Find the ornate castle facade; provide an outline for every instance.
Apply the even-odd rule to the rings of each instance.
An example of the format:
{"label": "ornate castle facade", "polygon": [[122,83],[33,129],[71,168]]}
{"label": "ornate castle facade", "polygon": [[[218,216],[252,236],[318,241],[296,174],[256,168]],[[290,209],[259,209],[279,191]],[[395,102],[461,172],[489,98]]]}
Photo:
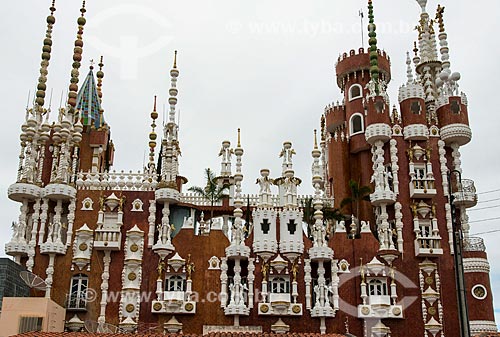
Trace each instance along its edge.
{"label": "ornate castle facade", "polygon": [[[179,173],[180,148],[176,118],[178,68],[175,60],[171,71],[170,108],[167,123],[158,128],[156,106],[152,114],[149,162],[141,173],[112,172],[114,148],[101,104],[102,60],[95,75],[92,67],[80,89],[78,81],[83,52],[84,6],[79,19],[67,105],[59,111],[55,122],[50,122],[44,104],[55,17],[53,5],[47,24],[36,100],[21,128],[21,150],[17,180],[8,189],[9,198],[21,204],[19,219],[4,250],[18,263],[46,280],[45,295],[66,309],[66,329],[79,330],[95,323],[102,330],[116,326],[125,331],[164,331],[202,334],[216,331],[349,333],[356,336],[415,336],[459,336],[460,295],[467,303],[471,332],[496,331],[489,275],[489,265],[481,238],[469,237],[467,209],[478,203],[473,181],[461,177],[460,147],[471,141],[466,94],[458,91],[459,73],[452,72],[442,8],[438,8],[435,20],[426,10],[427,0],[417,0],[422,9],[413,56],[408,55],[407,81],[399,89],[398,106],[391,105],[385,88],[391,79],[390,58],[378,49],[372,4],[369,0],[369,48],[342,54],[336,65],[337,83],[344,95],[343,102],[327,106],[321,118],[320,131],[312,153],[312,184],[316,194],[311,198],[298,195],[300,181],[293,168],[294,150],[291,142],[283,142],[281,175],[272,179],[267,168],[260,171],[258,195],[248,195],[242,190],[244,150],[238,136],[236,147],[224,140],[220,153],[222,160],[220,174],[211,181],[214,189],[227,186],[228,197],[211,200],[183,189],[188,180]],[[332,216],[336,208],[342,208],[343,219]]]}

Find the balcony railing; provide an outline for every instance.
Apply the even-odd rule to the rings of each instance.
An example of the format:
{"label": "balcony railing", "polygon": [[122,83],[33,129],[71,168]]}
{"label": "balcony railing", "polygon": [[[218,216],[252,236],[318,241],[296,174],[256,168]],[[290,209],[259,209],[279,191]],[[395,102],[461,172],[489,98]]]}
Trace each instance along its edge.
{"label": "balcony railing", "polygon": [[485,252],[486,248],[483,239],[479,237],[468,237],[464,239],[463,244],[463,250],[467,252]]}
{"label": "balcony railing", "polygon": [[461,182],[457,186],[456,192],[454,194],[455,200],[455,204],[464,206],[468,208],[477,205],[477,197],[475,185],[473,180],[467,179],[462,179]]}
{"label": "balcony railing", "polygon": [[432,197],[436,194],[435,183],[435,179],[419,178],[414,177],[410,183],[410,198],[427,198]]}

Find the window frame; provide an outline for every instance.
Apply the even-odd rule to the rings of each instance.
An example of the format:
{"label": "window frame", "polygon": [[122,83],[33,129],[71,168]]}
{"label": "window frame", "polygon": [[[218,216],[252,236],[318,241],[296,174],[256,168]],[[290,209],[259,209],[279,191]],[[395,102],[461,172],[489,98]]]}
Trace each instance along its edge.
{"label": "window frame", "polygon": [[[356,113],[355,113],[350,117],[349,124],[349,135],[352,136],[359,134],[361,134],[365,132],[364,121],[363,114],[362,114],[358,112]],[[360,125],[361,129],[357,131],[354,131],[354,119],[359,116],[360,120]]]}
{"label": "window frame", "polygon": [[67,309],[72,310],[86,310],[87,300],[87,293],[89,282],[89,277],[85,274],[81,273],[72,276],[70,286],[70,291],[68,299]]}
{"label": "window frame", "polygon": [[[348,94],[348,98],[349,102],[358,99],[363,98],[363,88],[360,84],[356,83],[354,83],[349,87]],[[359,95],[357,96],[353,96],[353,89],[355,88],[359,88]]]}

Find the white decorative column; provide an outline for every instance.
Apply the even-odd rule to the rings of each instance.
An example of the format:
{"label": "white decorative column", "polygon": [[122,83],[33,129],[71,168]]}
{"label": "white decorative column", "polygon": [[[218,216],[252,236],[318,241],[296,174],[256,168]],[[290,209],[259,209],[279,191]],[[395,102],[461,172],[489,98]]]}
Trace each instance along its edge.
{"label": "white decorative column", "polygon": [[45,281],[47,285],[45,293],[45,298],[51,298],[51,292],[53,281],[54,268],[55,254],[49,254],[49,263],[46,272],[47,277],[46,277]]}
{"label": "white decorative column", "polygon": [[442,180],[443,191],[444,195],[448,197],[448,199],[445,205],[445,213],[449,242],[450,251],[453,255],[454,248],[453,250],[453,233],[451,211],[451,207],[449,202],[449,191],[448,178],[448,174],[449,168],[448,170],[446,155],[445,142],[439,139],[438,144],[439,151],[438,149],[439,154],[440,168]]}
{"label": "white decorative column", "polygon": [[393,184],[394,193],[399,194],[399,180],[398,176],[399,170],[398,162],[399,158],[398,155],[397,142],[395,139],[391,139],[390,142],[391,167],[392,170]]}
{"label": "white decorative column", "polygon": [[403,239],[403,227],[404,225],[402,220],[403,216],[402,211],[402,207],[401,203],[397,202],[396,202],[394,208],[395,206],[395,215],[396,225],[397,235],[398,251],[402,253],[404,252],[403,247],[404,242]]}
{"label": "white decorative column", "polygon": [[101,292],[100,310],[100,314],[98,318],[98,322],[105,323],[105,318],[107,302],[109,283],[109,276],[110,278],[109,269],[111,261],[111,250],[104,250],[104,256],[103,260],[104,264],[104,267],[102,275]]}
{"label": "white decorative column", "polygon": [[312,280],[311,271],[312,271],[310,259],[304,259],[304,269],[305,277],[304,275],[305,287],[305,291],[306,309],[310,310],[312,308],[311,299],[312,299],[311,292],[311,284]]}
{"label": "white decorative column", "polygon": [[148,236],[148,248],[152,247],[154,243],[155,224],[156,216],[156,200],[150,200],[149,212],[148,221],[149,225]]}
{"label": "white decorative column", "polygon": [[66,246],[68,247],[71,245],[72,239],[73,229],[75,217],[76,205],[76,198],[72,198],[70,202],[68,209],[69,212],[67,218],[68,222],[68,226],[66,242]]}

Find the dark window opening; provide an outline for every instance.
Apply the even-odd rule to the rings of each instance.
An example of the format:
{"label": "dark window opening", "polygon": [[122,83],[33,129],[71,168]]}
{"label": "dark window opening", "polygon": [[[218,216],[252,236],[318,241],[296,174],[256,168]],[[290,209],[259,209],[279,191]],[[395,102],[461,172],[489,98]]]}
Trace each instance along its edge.
{"label": "dark window opening", "polygon": [[421,113],[421,107],[420,102],[416,101],[415,101],[411,103],[411,109],[412,113],[416,115],[420,115]]}
{"label": "dark window opening", "polygon": [[451,105],[450,107],[453,114],[460,114],[461,109],[460,105],[458,101],[451,101]]}
{"label": "dark window opening", "polygon": [[268,234],[269,233],[270,225],[269,221],[268,219],[264,219],[262,223],[261,224],[262,231],[264,234]]}
{"label": "dark window opening", "polygon": [[362,120],[361,116],[357,115],[352,118],[352,134],[356,133],[361,132],[363,131]]}

